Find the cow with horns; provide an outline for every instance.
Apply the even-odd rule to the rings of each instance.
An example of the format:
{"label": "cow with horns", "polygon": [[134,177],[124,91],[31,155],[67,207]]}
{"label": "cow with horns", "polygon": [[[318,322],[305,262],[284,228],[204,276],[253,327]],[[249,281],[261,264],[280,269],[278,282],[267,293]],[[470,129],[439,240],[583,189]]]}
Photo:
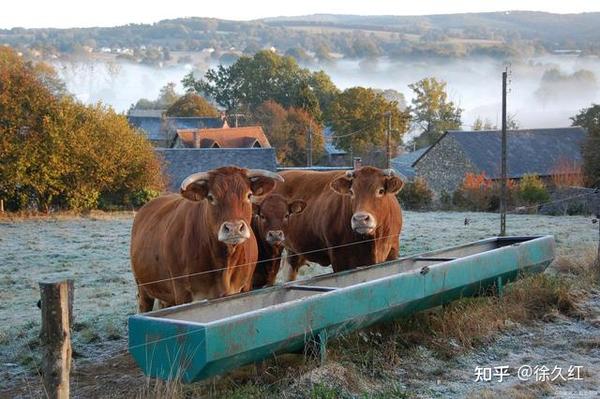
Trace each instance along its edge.
{"label": "cow with horns", "polygon": [[274,192],[292,199],[299,199],[305,201],[307,205],[303,213],[290,220],[286,237],[286,247],[289,253],[288,259],[291,267],[290,280],[296,279],[298,270],[307,260],[324,266],[332,265],[334,272],[373,264],[398,258],[399,238],[402,226],[402,214],[396,195],[403,186],[403,181],[390,169],[384,170],[373,167],[366,166],[352,171],[317,172],[313,171],[287,171],[280,173],[286,182],[277,184]]}
{"label": "cow with horns", "polygon": [[236,167],[224,167],[211,171],[192,174],[181,183],[180,194],[165,195],[151,201],[138,211],[133,222],[131,244],[131,257],[132,269],[138,288],[138,302],[140,312],[152,310],[156,298],[165,307],[189,302],[193,300],[215,298],[250,290],[258,253],[256,238],[251,228],[252,206],[252,197],[268,194],[277,183],[284,180],[278,174],[263,170],[249,170]]}

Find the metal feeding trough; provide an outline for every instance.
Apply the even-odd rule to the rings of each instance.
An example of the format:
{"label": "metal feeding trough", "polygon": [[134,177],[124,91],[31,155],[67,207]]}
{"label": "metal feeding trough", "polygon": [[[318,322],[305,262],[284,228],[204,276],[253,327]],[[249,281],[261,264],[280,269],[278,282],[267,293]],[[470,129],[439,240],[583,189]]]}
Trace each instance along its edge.
{"label": "metal feeding trough", "polygon": [[267,358],[275,353],[299,351],[308,341],[324,354],[327,338],[379,322],[444,304],[462,297],[475,295],[495,286],[501,294],[504,284],[517,278],[521,272],[529,273],[543,271],[555,257],[554,236],[535,237],[510,237],[492,238],[339,273],[322,275],[313,278],[214,300],[192,303],[129,317],[129,351],[146,375],[166,379],[180,379],[186,383],[222,373],[240,366]]}

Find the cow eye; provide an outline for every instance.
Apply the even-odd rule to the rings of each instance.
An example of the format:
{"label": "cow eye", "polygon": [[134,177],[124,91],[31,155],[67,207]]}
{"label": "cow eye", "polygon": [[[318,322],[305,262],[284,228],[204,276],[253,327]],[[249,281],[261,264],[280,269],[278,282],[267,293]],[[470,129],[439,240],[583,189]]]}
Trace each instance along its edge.
{"label": "cow eye", "polygon": [[353,196],[354,196],[354,191],[351,187],[349,190],[350,195]]}
{"label": "cow eye", "polygon": [[378,191],[378,195],[383,196],[385,194],[385,190],[382,188],[381,187]]}
{"label": "cow eye", "polygon": [[248,201],[249,200],[252,198],[253,194],[252,192],[248,192],[247,197]]}
{"label": "cow eye", "polygon": [[207,201],[208,199],[209,203],[214,204],[215,200],[213,195],[209,193],[207,196]]}
{"label": "cow eye", "polygon": [[284,216],[284,220],[287,220],[289,218],[289,214],[287,214]]}

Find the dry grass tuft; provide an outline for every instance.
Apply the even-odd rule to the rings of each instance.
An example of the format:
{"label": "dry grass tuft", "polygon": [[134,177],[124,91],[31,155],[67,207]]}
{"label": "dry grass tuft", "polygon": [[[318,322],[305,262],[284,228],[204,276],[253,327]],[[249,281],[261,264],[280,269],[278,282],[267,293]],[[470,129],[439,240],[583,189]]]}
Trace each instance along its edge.
{"label": "dry grass tuft", "polygon": [[[597,248],[589,248],[586,250],[582,251],[576,256],[559,256],[555,261],[552,266],[553,269],[560,273],[573,275],[579,277],[580,283],[589,283],[593,284],[600,281],[600,269],[595,265],[597,256]],[[590,284],[585,284],[588,289]]]}

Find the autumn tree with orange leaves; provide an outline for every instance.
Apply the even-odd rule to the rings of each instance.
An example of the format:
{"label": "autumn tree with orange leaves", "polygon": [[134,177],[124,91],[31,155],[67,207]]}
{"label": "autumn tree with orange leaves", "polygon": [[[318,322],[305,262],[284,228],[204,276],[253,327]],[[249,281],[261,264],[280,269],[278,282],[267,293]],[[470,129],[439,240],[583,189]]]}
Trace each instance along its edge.
{"label": "autumn tree with orange leaves", "polygon": [[8,47],[0,47],[0,198],[4,199],[9,210],[35,209],[48,212],[53,209],[91,209],[99,206],[128,205],[139,205],[142,199],[151,197],[163,188],[159,161],[156,157],[150,143],[143,136],[128,125],[126,118],[110,108],[100,104],[89,106],[80,103],[62,91],[53,71],[46,66],[42,68],[24,60]]}

